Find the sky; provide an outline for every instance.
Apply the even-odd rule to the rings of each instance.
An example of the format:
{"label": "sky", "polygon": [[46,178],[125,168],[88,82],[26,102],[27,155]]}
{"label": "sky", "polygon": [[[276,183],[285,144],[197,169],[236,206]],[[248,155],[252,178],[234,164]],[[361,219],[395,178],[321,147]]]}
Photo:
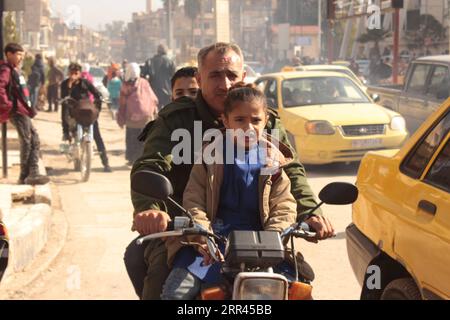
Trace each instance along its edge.
{"label": "sky", "polygon": [[[145,11],[146,1],[144,0],[68,0],[50,0],[50,4],[52,9],[55,13],[59,12],[62,17],[66,16],[72,5],[80,8],[81,18],[81,24],[85,25],[93,29],[98,30],[100,25],[103,25],[114,20],[123,20],[127,22],[131,21],[131,17],[133,12]],[[161,6],[161,0],[154,0],[156,6]]]}

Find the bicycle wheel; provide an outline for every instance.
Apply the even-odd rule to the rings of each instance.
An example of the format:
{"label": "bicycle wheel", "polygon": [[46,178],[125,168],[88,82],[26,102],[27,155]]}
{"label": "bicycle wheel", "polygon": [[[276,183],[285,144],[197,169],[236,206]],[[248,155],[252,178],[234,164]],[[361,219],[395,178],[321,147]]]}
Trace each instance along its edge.
{"label": "bicycle wheel", "polygon": [[76,171],[80,171],[81,169],[80,149],[80,146],[77,144],[73,144],[70,148],[70,156],[73,161],[74,165],[74,170]]}
{"label": "bicycle wheel", "polygon": [[82,182],[87,182],[89,179],[91,169],[92,153],[93,155],[92,145],[90,141],[83,141],[81,144],[80,168],[81,178]]}

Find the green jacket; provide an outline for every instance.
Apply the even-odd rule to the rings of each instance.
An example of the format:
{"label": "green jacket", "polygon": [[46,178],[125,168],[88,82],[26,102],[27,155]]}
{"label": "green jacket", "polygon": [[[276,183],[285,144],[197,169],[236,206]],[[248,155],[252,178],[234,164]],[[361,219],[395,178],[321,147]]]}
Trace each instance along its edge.
{"label": "green jacket", "polygon": [[[173,199],[181,204],[184,191],[193,165],[187,164],[175,165],[172,161],[171,151],[181,141],[171,141],[172,132],[177,129],[187,129],[194,138],[194,121],[202,121],[202,134],[209,129],[222,129],[223,125],[220,120],[216,119],[210,111],[200,92],[195,101],[189,98],[182,98],[168,105],[160,111],[158,118],[147,126],[144,132],[146,136],[143,156],[136,161],[131,172],[131,176],[141,170],[150,170],[163,174],[172,182],[174,189]],[[291,181],[291,191],[297,201],[297,215],[307,215],[309,210],[317,205],[314,195],[307,181],[304,167],[298,160],[297,156],[288,140],[286,132],[276,112],[270,109],[269,120],[266,128],[269,135],[273,129],[280,129],[279,141],[291,147],[295,160],[284,169]],[[161,210],[169,213],[173,217],[181,213],[169,203],[158,202],[141,195],[131,192],[132,201],[135,209],[134,214],[151,209]],[[193,164],[194,156],[194,141],[190,141],[192,146],[191,155]],[[319,210],[314,214],[322,214]]]}

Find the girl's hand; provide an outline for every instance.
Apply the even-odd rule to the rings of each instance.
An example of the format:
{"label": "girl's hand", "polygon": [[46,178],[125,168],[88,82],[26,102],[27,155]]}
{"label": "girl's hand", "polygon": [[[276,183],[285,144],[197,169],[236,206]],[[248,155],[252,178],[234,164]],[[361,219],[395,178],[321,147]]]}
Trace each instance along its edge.
{"label": "girl's hand", "polygon": [[[199,245],[198,248],[199,253],[203,255],[204,260],[203,264],[206,266],[208,266],[214,264],[215,262],[214,258],[212,257],[211,256],[209,252],[208,247],[206,244],[201,244],[203,245]],[[224,260],[224,258],[220,250],[217,250],[216,254],[219,261],[223,262]]]}

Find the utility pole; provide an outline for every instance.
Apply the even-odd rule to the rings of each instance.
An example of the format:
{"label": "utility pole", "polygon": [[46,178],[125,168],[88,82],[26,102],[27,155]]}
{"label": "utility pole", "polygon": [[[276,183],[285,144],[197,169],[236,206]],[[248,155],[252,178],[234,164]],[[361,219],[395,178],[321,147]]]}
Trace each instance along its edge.
{"label": "utility pole", "polygon": [[399,50],[399,43],[400,21],[399,23],[400,17],[400,13],[399,15],[400,10],[399,8],[395,8],[395,10],[393,14],[394,31],[394,35],[393,56],[393,83],[396,84],[398,83],[398,70]]}
{"label": "utility pole", "polygon": [[321,58],[322,54],[321,55],[322,51],[322,0],[318,0],[318,28],[319,26],[318,33],[318,46],[319,58]]}
{"label": "utility pole", "polygon": [[168,29],[168,35],[167,42],[169,49],[174,49],[172,48],[173,44],[173,30],[172,7],[172,0],[168,0],[167,3],[167,20],[168,26],[167,31]]}
{"label": "utility pole", "polygon": [[[7,123],[5,122],[6,123],[2,123],[2,164],[3,178],[7,178],[8,177],[7,144]],[[0,0],[0,48],[1,52],[0,57],[3,61],[3,50],[4,46],[3,31],[3,20],[4,4],[4,0]]]}

